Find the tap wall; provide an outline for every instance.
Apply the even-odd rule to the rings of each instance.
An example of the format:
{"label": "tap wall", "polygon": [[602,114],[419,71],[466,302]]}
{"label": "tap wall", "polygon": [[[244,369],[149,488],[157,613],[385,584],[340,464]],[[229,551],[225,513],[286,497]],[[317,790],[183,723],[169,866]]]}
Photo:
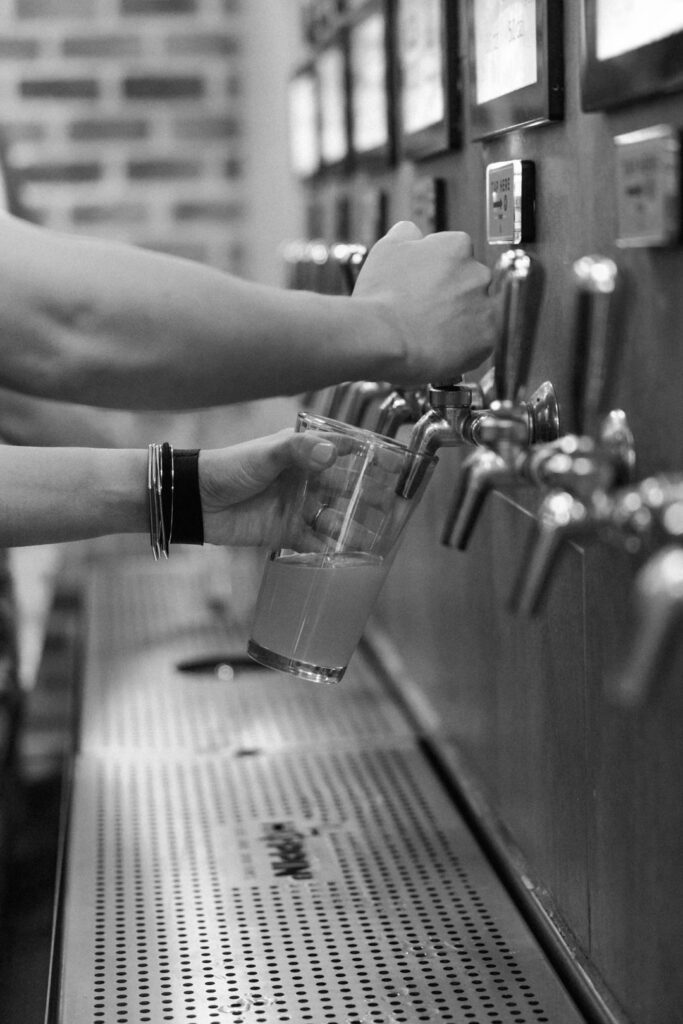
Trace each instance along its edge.
{"label": "tap wall", "polygon": [[[488,503],[466,553],[443,549],[438,543],[463,452],[442,449],[438,469],[404,543],[381,601],[380,618],[403,662],[402,686],[431,736],[458,747],[458,761],[519,853],[529,878],[571,934],[592,973],[636,1024],[666,1024],[680,1016],[683,982],[676,966],[683,951],[682,908],[683,814],[678,796],[683,772],[683,753],[679,739],[683,647],[668,663],[646,707],[626,710],[607,698],[608,683],[623,664],[634,629],[632,591],[639,558],[601,543],[567,546],[542,607],[534,618],[511,613],[508,602],[527,552],[540,495],[531,487],[517,489],[513,496],[496,493]],[[580,104],[580,12],[578,4],[565,4],[566,111],[563,122],[513,133],[488,142],[469,142],[452,154],[378,173],[362,172],[311,186],[308,197],[319,222],[333,237],[336,206],[343,195],[359,213],[351,234],[362,238],[364,199],[374,188],[387,193],[390,222],[413,215],[415,184],[432,175],[446,184],[445,227],[470,232],[477,257],[493,266],[500,249],[486,244],[485,167],[496,160],[527,159],[536,162],[536,241],[527,246],[543,264],[547,280],[529,386],[551,379],[557,391],[564,430],[575,430],[570,411],[571,385],[572,262],[584,254],[601,253],[617,261],[625,287],[611,404],[626,411],[636,440],[638,478],[683,467],[683,413],[680,402],[683,251],[679,248],[618,248],[613,136],[662,123],[681,127],[683,106],[679,96],[644,100],[607,113],[583,113]],[[468,128],[468,95],[465,87],[465,136]]]}

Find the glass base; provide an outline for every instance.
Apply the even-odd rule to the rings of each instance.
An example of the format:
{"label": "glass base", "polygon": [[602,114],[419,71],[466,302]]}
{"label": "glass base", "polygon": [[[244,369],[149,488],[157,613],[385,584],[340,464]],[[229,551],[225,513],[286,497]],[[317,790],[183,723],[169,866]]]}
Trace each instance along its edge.
{"label": "glass base", "polygon": [[289,658],[262,647],[254,641],[250,639],[247,649],[248,655],[257,662],[270,668],[297,676],[306,680],[315,682],[334,683],[341,680],[347,667],[323,667]]}

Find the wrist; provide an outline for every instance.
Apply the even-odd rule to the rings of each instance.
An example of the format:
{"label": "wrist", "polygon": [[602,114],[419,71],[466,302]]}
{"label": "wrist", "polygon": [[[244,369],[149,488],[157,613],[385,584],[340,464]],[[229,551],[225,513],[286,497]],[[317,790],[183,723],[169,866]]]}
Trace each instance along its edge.
{"label": "wrist", "polygon": [[349,351],[354,353],[354,365],[368,364],[365,372],[348,374],[348,379],[364,379],[400,383],[410,377],[404,333],[389,303],[376,296],[354,296],[349,303],[349,315],[345,318],[349,335]]}
{"label": "wrist", "polygon": [[204,533],[203,510],[199,474],[199,449],[175,449],[173,453],[173,477],[172,518],[170,532],[170,542],[198,545],[204,545]]}

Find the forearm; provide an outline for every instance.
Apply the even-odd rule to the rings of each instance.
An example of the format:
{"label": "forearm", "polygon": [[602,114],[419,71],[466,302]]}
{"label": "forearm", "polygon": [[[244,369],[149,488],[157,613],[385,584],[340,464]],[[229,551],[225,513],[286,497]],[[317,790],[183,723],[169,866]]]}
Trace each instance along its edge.
{"label": "forearm", "polygon": [[[7,444],[36,446],[117,448],[144,445],[155,432],[149,421],[158,414],[137,414],[45,399],[0,387],[0,438]],[[140,433],[136,426],[139,420],[144,420],[144,433]],[[168,416],[163,416],[164,433]]]}
{"label": "forearm", "polygon": [[147,450],[118,450],[67,448],[39,448],[0,446],[0,477],[4,482],[0,492],[0,547],[59,542],[118,533],[145,533],[148,529],[146,481]]}
{"label": "forearm", "polygon": [[[392,332],[377,336],[377,319],[371,300],[354,300],[259,286],[198,264],[126,246],[52,233],[4,216],[0,221],[0,327],[4,352],[0,370],[0,384],[45,397],[122,408],[191,408],[314,389],[349,378],[384,379],[394,360]],[[367,334],[374,327],[371,346]]]}

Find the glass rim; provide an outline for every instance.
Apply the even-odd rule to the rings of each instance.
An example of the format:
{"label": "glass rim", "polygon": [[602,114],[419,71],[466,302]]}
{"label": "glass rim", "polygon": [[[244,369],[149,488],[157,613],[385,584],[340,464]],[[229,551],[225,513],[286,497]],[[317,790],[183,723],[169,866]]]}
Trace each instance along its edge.
{"label": "glass rim", "polygon": [[401,455],[434,463],[438,463],[438,456],[430,453],[413,451],[409,446],[391,437],[380,434],[374,431],[315,413],[302,410],[297,413],[297,424],[307,420],[311,425],[320,424],[334,427],[337,432],[343,435],[351,436],[361,442],[395,452]]}

